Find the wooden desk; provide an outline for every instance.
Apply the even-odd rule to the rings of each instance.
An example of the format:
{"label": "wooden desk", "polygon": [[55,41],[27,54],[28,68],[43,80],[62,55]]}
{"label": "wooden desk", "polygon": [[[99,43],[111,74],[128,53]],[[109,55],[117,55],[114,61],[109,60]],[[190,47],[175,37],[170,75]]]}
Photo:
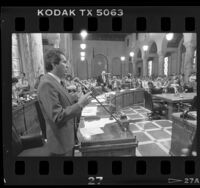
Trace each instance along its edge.
{"label": "wooden desk", "polygon": [[115,105],[116,106],[116,110],[121,110],[119,109],[134,105],[143,106],[144,106],[144,89],[129,89],[125,90],[121,90],[120,92],[116,92],[116,93],[112,99],[111,98],[111,103]]}
{"label": "wooden desk", "polygon": [[[137,138],[133,134],[128,127],[127,131],[123,131],[121,127],[113,119],[113,122],[106,123],[100,127],[97,128],[97,124],[104,118],[109,119],[110,115],[104,108],[99,105],[94,101],[85,108],[90,107],[97,107],[97,111],[96,115],[100,119],[93,119],[89,120],[88,118],[82,116],[77,134],[80,145],[81,145],[80,150],[83,156],[135,156],[136,148],[138,144]],[[118,109],[118,113],[121,112],[127,114],[128,120],[133,123],[140,121],[148,120],[147,114],[151,111],[142,107],[134,106],[135,102],[134,99],[137,102],[141,100],[144,100],[140,94],[141,93],[136,93],[139,95],[135,95],[134,91],[123,91],[118,93],[120,101],[118,101],[120,106],[125,106],[127,107]],[[93,125],[95,129],[100,129],[100,132],[95,134],[87,134],[88,128],[84,125],[88,124],[89,121],[92,127]],[[129,97],[133,99],[130,104],[128,99]],[[109,108],[108,104],[105,108]]]}
{"label": "wooden desk", "polygon": [[[194,93],[181,93],[180,95],[170,94],[172,93],[167,93],[165,94],[156,94],[152,96],[155,98],[160,99],[168,103],[168,119],[171,119],[171,115],[174,111],[174,105],[179,102],[184,102],[182,103],[191,102],[193,98],[198,94]],[[181,95],[182,97],[179,96]]]}
{"label": "wooden desk", "polygon": [[173,156],[181,156],[182,152],[180,151],[185,148],[189,148],[192,143],[193,139],[194,138],[197,126],[197,121],[195,120],[188,120],[181,118],[180,117],[181,113],[173,113],[172,116],[172,122],[173,120],[172,129],[172,136],[171,143],[170,154]]}
{"label": "wooden desk", "polygon": [[[103,131],[103,133],[89,136],[81,134],[79,130],[78,135],[78,139],[81,144],[80,151],[81,151],[83,156],[135,156],[136,148],[138,145],[138,143],[136,139],[131,131],[125,131],[127,132],[122,131],[118,124],[116,123],[110,123],[112,124],[108,124],[101,128]],[[81,121],[83,124],[84,127],[84,121]]]}

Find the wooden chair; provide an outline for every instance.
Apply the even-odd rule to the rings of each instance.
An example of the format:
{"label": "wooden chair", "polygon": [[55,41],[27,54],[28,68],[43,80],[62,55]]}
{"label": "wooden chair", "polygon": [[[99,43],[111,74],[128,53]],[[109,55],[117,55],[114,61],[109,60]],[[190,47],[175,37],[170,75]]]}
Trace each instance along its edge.
{"label": "wooden chair", "polygon": [[[149,92],[145,91],[144,92],[145,104],[145,108],[149,109],[152,112],[148,114],[149,119],[161,119],[162,116],[167,114],[166,111],[167,113],[167,109],[164,103],[162,104],[160,101],[159,103],[153,102],[152,97],[152,96]],[[163,114],[163,111],[165,111],[165,114]]]}
{"label": "wooden chair", "polygon": [[18,135],[14,126],[12,126],[12,152],[13,156],[17,156],[19,154],[24,150],[32,148],[41,147],[45,144],[43,137],[41,133],[33,134],[22,136],[20,136]]}

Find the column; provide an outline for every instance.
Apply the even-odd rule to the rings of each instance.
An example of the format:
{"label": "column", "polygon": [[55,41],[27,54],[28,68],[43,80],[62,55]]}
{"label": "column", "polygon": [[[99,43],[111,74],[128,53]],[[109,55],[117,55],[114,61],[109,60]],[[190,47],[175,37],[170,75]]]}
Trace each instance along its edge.
{"label": "column", "polygon": [[60,34],[60,38],[59,47],[64,53],[66,57],[69,61],[71,65],[71,69],[70,72],[74,77],[75,63],[73,63],[72,46],[72,34],[66,33],[62,33],[64,34]]}
{"label": "column", "polygon": [[192,70],[192,65],[194,53],[195,48],[191,42],[186,42],[188,43],[184,43],[184,44],[186,48],[185,58],[184,65],[184,74],[185,74],[184,78],[186,83],[188,83],[189,75],[191,74]]}
{"label": "column", "polygon": [[163,69],[164,63],[164,56],[162,52],[158,52],[158,75],[162,76],[164,73]]}
{"label": "column", "polygon": [[136,59],[134,58],[132,63],[133,65],[133,74],[135,77],[136,73]]}
{"label": "column", "polygon": [[41,74],[44,74],[44,67],[43,52],[42,39],[42,35],[40,34],[20,34],[19,37],[19,43],[20,53],[22,58],[22,62],[23,70],[26,75],[26,79],[27,78],[30,85],[30,88],[33,89],[34,87],[36,78]]}
{"label": "column", "polygon": [[147,57],[148,56],[144,55],[143,60],[143,76],[147,76],[147,62],[148,64],[147,60]]}

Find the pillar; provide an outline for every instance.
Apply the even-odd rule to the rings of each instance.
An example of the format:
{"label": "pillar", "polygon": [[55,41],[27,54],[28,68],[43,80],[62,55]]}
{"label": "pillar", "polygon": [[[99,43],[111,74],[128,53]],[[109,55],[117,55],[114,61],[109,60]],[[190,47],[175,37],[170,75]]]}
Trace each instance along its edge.
{"label": "pillar", "polygon": [[133,75],[136,76],[136,59],[134,57],[133,62]]}
{"label": "pillar", "polygon": [[163,71],[164,61],[164,56],[162,52],[158,52],[158,75],[162,76],[163,74],[164,76],[164,69]]}
{"label": "pillar", "polygon": [[143,76],[147,76],[147,62],[148,64],[147,59],[146,53],[143,57]]}
{"label": "pillar", "polygon": [[59,48],[63,51],[66,57],[69,61],[71,65],[70,75],[71,73],[72,75],[73,77],[74,75],[74,70],[76,69],[75,64],[75,62],[73,62],[72,47],[72,34],[66,33],[61,33],[60,36]]}
{"label": "pillar", "polygon": [[186,42],[188,43],[184,43],[184,44],[186,48],[185,58],[184,65],[184,72],[185,76],[184,76],[186,84],[187,83],[188,83],[189,76],[192,72],[192,65],[193,59],[195,48],[191,42]]}
{"label": "pillar", "polygon": [[33,89],[34,87],[36,78],[41,74],[44,74],[44,63],[43,52],[42,39],[42,35],[40,34],[34,33],[36,34],[20,34],[19,37],[19,46],[22,59],[22,64],[24,73],[26,74],[26,78],[27,78],[30,85],[30,88]]}

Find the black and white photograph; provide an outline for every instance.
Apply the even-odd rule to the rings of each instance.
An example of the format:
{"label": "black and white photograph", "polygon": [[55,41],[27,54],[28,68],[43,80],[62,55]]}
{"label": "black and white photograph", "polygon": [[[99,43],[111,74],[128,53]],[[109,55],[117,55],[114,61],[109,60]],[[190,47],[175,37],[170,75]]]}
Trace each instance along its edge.
{"label": "black and white photograph", "polygon": [[151,157],[196,156],[197,104],[197,38],[196,33],[92,33],[83,30],[79,33],[12,33],[12,155],[16,157],[94,157],[118,157]]}

